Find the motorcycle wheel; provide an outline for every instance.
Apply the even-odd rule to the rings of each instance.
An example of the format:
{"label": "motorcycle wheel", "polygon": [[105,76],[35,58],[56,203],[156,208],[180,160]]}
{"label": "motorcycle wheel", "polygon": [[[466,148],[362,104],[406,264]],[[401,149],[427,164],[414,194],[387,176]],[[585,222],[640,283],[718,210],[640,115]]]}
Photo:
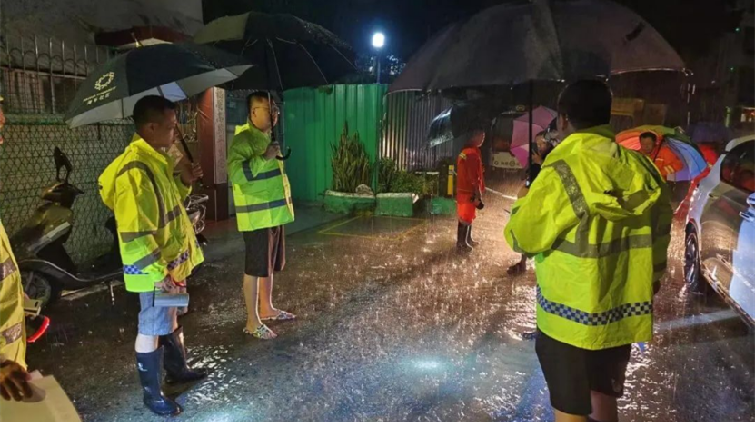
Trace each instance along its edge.
{"label": "motorcycle wheel", "polygon": [[40,300],[42,308],[43,307],[47,306],[60,298],[62,291],[61,287],[57,283],[51,282],[49,278],[45,275],[34,271],[29,271],[27,272],[22,272],[22,283],[24,291],[29,298],[35,300]]}

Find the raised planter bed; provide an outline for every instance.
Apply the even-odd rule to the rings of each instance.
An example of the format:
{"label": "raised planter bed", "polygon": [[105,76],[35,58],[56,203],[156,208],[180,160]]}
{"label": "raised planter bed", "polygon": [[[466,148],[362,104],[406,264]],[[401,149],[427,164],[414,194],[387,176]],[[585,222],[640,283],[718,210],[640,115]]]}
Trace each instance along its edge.
{"label": "raised planter bed", "polygon": [[419,200],[419,195],[408,193],[390,193],[386,194],[377,194],[375,215],[382,215],[410,217],[414,216],[415,206]]}
{"label": "raised planter bed", "polygon": [[431,199],[429,209],[430,214],[435,215],[453,215],[456,211],[456,202],[454,198],[439,197],[437,196]]}
{"label": "raised planter bed", "polygon": [[330,191],[326,191],[324,198],[324,206],[326,211],[335,214],[351,214],[361,212],[365,212],[374,210],[376,203],[376,198],[372,195],[365,195],[345,193]]}

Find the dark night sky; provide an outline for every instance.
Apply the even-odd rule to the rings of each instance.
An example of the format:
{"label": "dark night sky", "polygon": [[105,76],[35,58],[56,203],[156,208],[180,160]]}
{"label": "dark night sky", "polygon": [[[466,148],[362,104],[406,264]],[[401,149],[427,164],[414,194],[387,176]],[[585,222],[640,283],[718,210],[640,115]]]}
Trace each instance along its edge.
{"label": "dark night sky", "polygon": [[[210,20],[218,16],[237,14],[252,10],[280,13],[292,13],[304,19],[323,25],[353,45],[359,53],[369,53],[371,34],[377,29],[383,30],[387,38],[386,53],[400,56],[407,60],[431,35],[447,24],[489,6],[507,2],[507,0],[205,0],[205,19]],[[733,29],[732,21],[725,12],[726,4],[735,0],[615,0],[637,11],[666,37],[683,56],[702,54],[708,48],[710,40],[714,39],[723,31]]]}

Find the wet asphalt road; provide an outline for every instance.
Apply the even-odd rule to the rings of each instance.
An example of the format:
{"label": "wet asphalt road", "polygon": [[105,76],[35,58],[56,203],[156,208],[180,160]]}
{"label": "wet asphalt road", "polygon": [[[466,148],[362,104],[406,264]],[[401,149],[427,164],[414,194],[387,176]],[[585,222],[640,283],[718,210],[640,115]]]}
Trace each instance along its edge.
{"label": "wet asphalt road", "polygon": [[[293,235],[287,238],[288,266],[276,280],[275,304],[298,315],[298,321],[271,325],[281,337],[268,343],[242,335],[245,316],[240,292],[243,244],[231,226],[216,227],[211,237],[207,265],[189,287],[192,299],[191,313],[181,318],[194,364],[212,371],[205,382],[173,392],[186,409],[175,421],[552,421],[546,386],[534,352],[534,341],[523,340],[520,333],[534,331],[535,278],[531,273],[517,277],[506,276],[506,268],[517,259],[501,236],[510,202],[491,197],[473,232],[482,245],[467,259],[451,253],[456,229],[453,218],[422,219],[358,218]],[[624,398],[620,401],[622,421],[755,421],[755,336],[718,297],[697,298],[687,294],[682,277],[682,235],[676,230],[670,257],[670,269],[656,304],[656,339],[643,349],[635,345]],[[116,305],[111,307],[106,290],[64,299],[48,311],[55,325],[50,335],[29,349],[28,362],[33,367],[55,375],[72,399],[85,421],[160,421],[143,408],[134,364],[133,347],[138,300],[116,288]],[[515,186],[497,186],[506,193],[515,194]]]}

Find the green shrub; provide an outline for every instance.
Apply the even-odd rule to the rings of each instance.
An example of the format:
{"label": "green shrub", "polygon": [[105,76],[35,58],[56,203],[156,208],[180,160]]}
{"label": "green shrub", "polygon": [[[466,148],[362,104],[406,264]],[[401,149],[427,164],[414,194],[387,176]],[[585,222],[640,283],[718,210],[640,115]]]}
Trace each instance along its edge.
{"label": "green shrub", "polygon": [[402,171],[396,173],[395,178],[391,186],[390,193],[411,193],[420,195],[424,195],[426,190],[424,178],[421,176]]}
{"label": "green shrub", "polygon": [[378,186],[377,193],[385,193],[392,192],[392,186],[395,181],[397,172],[397,166],[395,161],[390,158],[382,158],[378,163]]}
{"label": "green shrub", "polygon": [[339,144],[331,144],[332,152],[333,188],[336,192],[353,193],[360,184],[371,185],[371,165],[363,144],[359,141],[359,134],[355,132],[352,136],[349,135],[348,125],[345,121]]}

